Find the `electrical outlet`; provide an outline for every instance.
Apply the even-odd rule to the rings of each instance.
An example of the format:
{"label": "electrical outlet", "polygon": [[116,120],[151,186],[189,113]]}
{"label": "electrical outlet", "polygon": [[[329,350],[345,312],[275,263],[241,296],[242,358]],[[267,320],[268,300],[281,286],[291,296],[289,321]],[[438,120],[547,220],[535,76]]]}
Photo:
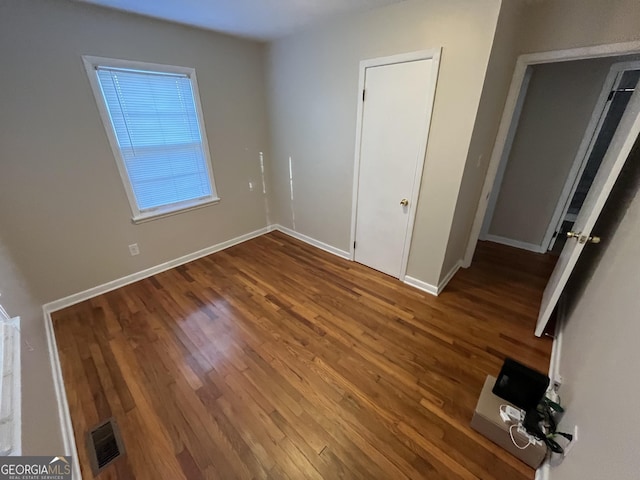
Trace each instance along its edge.
{"label": "electrical outlet", "polygon": [[552,382],[552,390],[557,393],[562,385],[563,381],[563,377],[561,375],[557,375],[553,381]]}
{"label": "electrical outlet", "polygon": [[139,255],[140,252],[139,247],[137,243],[135,243],[128,246],[130,253],[131,256],[135,256]]}

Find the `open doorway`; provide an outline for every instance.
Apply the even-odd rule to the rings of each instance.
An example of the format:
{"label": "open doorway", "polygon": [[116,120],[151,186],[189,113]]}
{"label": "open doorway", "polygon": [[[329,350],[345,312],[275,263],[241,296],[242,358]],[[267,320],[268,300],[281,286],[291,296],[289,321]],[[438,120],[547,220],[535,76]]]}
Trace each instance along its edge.
{"label": "open doorway", "polygon": [[597,117],[597,125],[593,133],[588,129],[582,142],[588,145],[586,154],[576,159],[576,175],[569,175],[565,189],[569,191],[569,195],[563,197],[558,205],[560,214],[557,223],[551,225],[547,235],[550,239],[548,249],[559,254],[568,238],[567,234],[571,232],[613,137],[627,108],[632,95],[638,85],[640,78],[640,62],[614,64],[605,82],[601,97],[607,96],[603,106],[601,101],[597,104],[592,117],[594,121]]}
{"label": "open doorway", "polygon": [[[464,261],[464,265],[470,265],[480,236],[488,240],[503,240],[490,237],[495,226],[495,205],[491,204],[490,199],[497,203],[504,187],[512,148],[522,121],[521,116],[528,100],[528,88],[534,77],[534,68],[543,65],[571,67],[583,64],[591,67],[597,63],[609,62],[605,79],[600,85],[598,99],[590,106],[584,93],[572,107],[560,107],[563,103],[587,84],[585,75],[574,76],[573,88],[565,89],[562,94],[557,96],[543,127],[547,128],[547,136],[538,137],[539,144],[545,146],[566,138],[573,131],[578,131],[578,123],[567,123],[556,125],[558,119],[589,106],[590,113],[582,116],[582,122],[587,121],[587,127],[581,129],[578,142],[581,156],[577,154],[571,166],[565,166],[566,175],[560,175],[555,163],[546,171],[537,162],[550,159],[539,155],[526,165],[529,169],[511,198],[516,200],[506,203],[514,225],[521,226],[539,220],[535,215],[546,208],[554,211],[556,216],[548,225],[552,231],[547,245],[543,234],[538,233],[536,243],[512,242],[512,246],[548,254],[553,234],[566,221],[574,222],[570,212],[577,190],[584,189],[576,198],[578,208],[574,224],[566,237],[572,241],[566,241],[544,291],[535,332],[539,337],[543,333],[572,272],[585,246],[600,242],[594,228],[603,207],[640,133],[640,89],[638,83],[637,65],[632,64],[640,58],[640,42],[625,43],[522,55],[517,62],[491,159]],[[566,198],[563,202],[548,193],[538,197],[537,203],[531,201],[538,189],[547,188],[555,181]],[[590,161],[599,141],[603,143],[604,157],[598,161]],[[513,207],[522,204],[522,200],[530,201],[535,208],[529,212],[523,212]],[[583,180],[583,172],[589,168],[589,163],[600,163],[599,168],[591,168]],[[547,175],[547,182],[535,182],[540,173]],[[597,110],[597,103],[607,106]],[[558,234],[554,247],[561,241]],[[618,96],[619,102],[612,102]],[[555,178],[549,172],[555,172]]]}
{"label": "open doorway", "polygon": [[540,253],[560,253],[573,226],[640,77],[640,63],[637,56],[626,56],[568,61],[531,66],[527,71],[498,171],[479,239],[508,245]]}

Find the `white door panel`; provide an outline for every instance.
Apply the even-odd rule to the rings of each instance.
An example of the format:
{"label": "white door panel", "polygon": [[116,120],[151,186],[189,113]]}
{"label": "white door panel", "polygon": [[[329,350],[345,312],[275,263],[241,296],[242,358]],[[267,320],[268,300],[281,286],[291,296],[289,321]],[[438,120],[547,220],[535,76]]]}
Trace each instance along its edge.
{"label": "white door panel", "polygon": [[[392,276],[399,277],[402,270],[405,244],[411,211],[416,207],[412,201],[415,180],[424,150],[425,146],[425,133],[432,105],[433,59],[419,60],[367,68],[365,72],[365,98],[362,123],[356,228],[355,260]],[[403,199],[408,199],[408,206],[400,205]]]}
{"label": "white door panel", "polygon": [[587,240],[592,234],[592,230],[623,166],[640,132],[640,95],[637,88],[632,96],[590,189],[574,225],[573,231],[581,234],[580,239],[568,239],[548,283],[544,293],[535,332],[537,336],[541,336],[567,282],[585,246],[589,244]]}

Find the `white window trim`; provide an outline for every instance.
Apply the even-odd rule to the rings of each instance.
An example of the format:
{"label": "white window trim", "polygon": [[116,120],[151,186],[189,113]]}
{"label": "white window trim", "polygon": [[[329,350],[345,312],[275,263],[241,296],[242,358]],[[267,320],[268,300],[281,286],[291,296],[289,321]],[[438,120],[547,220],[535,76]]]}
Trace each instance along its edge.
{"label": "white window trim", "polygon": [[[137,224],[218,203],[220,199],[218,195],[214,179],[209,148],[200,99],[195,69],[193,68],[109,58],[84,55],[82,57],[85,68],[109,142],[115,158],[116,162],[132,212],[132,221]],[[211,196],[186,201],[143,211],[139,210],[131,184],[112,124],[111,120],[98,79],[96,66],[143,70],[187,75],[191,82],[205,158],[205,162],[212,192]]]}
{"label": "white window trim", "polygon": [[2,408],[0,408],[0,455],[21,455],[22,451],[21,436],[21,365],[20,361],[21,355],[20,317],[11,318],[0,304],[0,323],[2,332],[0,339],[2,343],[0,363],[0,394],[2,398]]}

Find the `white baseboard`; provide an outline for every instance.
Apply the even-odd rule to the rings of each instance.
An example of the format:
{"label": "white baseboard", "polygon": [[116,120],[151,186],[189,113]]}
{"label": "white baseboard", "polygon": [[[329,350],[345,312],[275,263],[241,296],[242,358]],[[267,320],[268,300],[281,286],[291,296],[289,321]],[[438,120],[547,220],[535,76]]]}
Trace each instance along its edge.
{"label": "white baseboard", "polygon": [[[285,234],[340,257],[348,260],[352,260],[351,253],[337,248],[310,237],[278,224],[268,226],[269,231],[277,230]],[[405,276],[404,283],[413,287],[419,289],[435,296],[439,295],[462,265],[459,261],[448,274],[442,280],[437,287],[421,280],[409,276]]]}
{"label": "white baseboard", "polygon": [[[560,367],[561,353],[562,348],[564,323],[566,316],[566,306],[562,299],[558,304],[558,316],[555,331],[555,337],[553,341],[552,351],[548,375],[552,382],[561,379]],[[549,480],[551,476],[550,472],[551,468],[547,461],[536,470],[535,480]]]}
{"label": "white baseboard", "polygon": [[269,228],[264,226],[264,228],[248,233],[175,259],[111,281],[91,288],[86,290],[54,301],[43,305],[43,309],[47,312],[51,313],[100,295],[176,267],[222,250],[260,236],[268,232]]}
{"label": "white baseboard", "polygon": [[462,260],[459,260],[449,272],[445,276],[439,283],[437,289],[437,296],[441,293],[449,282],[455,275],[462,266]]}
{"label": "white baseboard", "polygon": [[548,376],[552,381],[561,379],[560,366],[564,324],[566,316],[566,304],[561,297],[558,303],[557,321],[554,334],[555,336],[553,341],[552,352],[551,356]]}
{"label": "white baseboard", "polygon": [[404,283],[411,286],[435,296],[437,296],[439,292],[438,291],[438,287],[423,281],[409,276],[405,276]]}
{"label": "white baseboard", "polygon": [[536,471],[535,475],[534,480],[549,480],[550,478],[550,468],[549,464],[545,462]]}
{"label": "white baseboard", "polygon": [[351,256],[350,252],[345,251],[327,244],[308,236],[278,224],[269,226],[270,231],[277,230],[287,235],[309,244],[323,250],[345,259],[351,260]]}
{"label": "white baseboard", "polygon": [[[340,257],[348,260],[352,260],[351,253],[337,248],[322,242],[278,224],[275,224],[268,227],[270,231],[277,230],[285,234]],[[440,283],[437,287],[415,278],[409,276],[405,276],[404,283],[413,287],[419,289],[435,296],[439,294],[461,266],[459,262],[447,275]]]}
{"label": "white baseboard", "polygon": [[60,299],[43,305],[43,314],[53,380],[57,403],[65,455],[70,455],[73,460],[73,478],[82,479],[76,445],[62,373],[57,345],[51,317],[51,313],[116,289],[214,253],[262,235],[272,230],[269,226],[264,228],[237,237],[161,264]]}
{"label": "white baseboard", "polygon": [[520,241],[507,238],[496,235],[487,234],[481,239],[483,240],[501,244],[513,247],[530,251],[537,253],[546,253],[547,250],[543,246]]}
{"label": "white baseboard", "polygon": [[410,276],[405,276],[404,283],[413,287],[419,289],[428,293],[432,295],[437,296],[441,293],[449,282],[457,272],[462,266],[461,260],[459,261],[436,286]]}
{"label": "white baseboard", "polygon": [[[51,317],[51,313],[165,271],[276,230],[297,239],[345,259],[351,260],[351,253],[332,246],[280,225],[275,224],[192,253],[164,263],[106,283],[43,305],[43,313],[53,379],[58,408],[65,455],[71,455],[73,464],[73,478],[82,479],[77,450],[62,373],[57,345]],[[404,283],[436,296],[442,291],[461,267],[462,263],[458,262],[436,287],[428,283],[409,276],[405,276]],[[559,320],[553,347],[549,377],[556,378],[559,366],[559,359],[562,335],[561,322]],[[535,251],[522,245],[540,248],[535,246],[488,235],[486,240]],[[549,466],[545,463],[536,472],[535,480],[547,480],[549,476]]]}
{"label": "white baseboard", "polygon": [[53,381],[58,408],[58,413],[64,450],[64,455],[71,456],[72,462],[72,478],[81,480],[82,478],[73,428],[71,420],[69,407],[64,384],[57,345],[50,312],[43,305],[43,315]]}

